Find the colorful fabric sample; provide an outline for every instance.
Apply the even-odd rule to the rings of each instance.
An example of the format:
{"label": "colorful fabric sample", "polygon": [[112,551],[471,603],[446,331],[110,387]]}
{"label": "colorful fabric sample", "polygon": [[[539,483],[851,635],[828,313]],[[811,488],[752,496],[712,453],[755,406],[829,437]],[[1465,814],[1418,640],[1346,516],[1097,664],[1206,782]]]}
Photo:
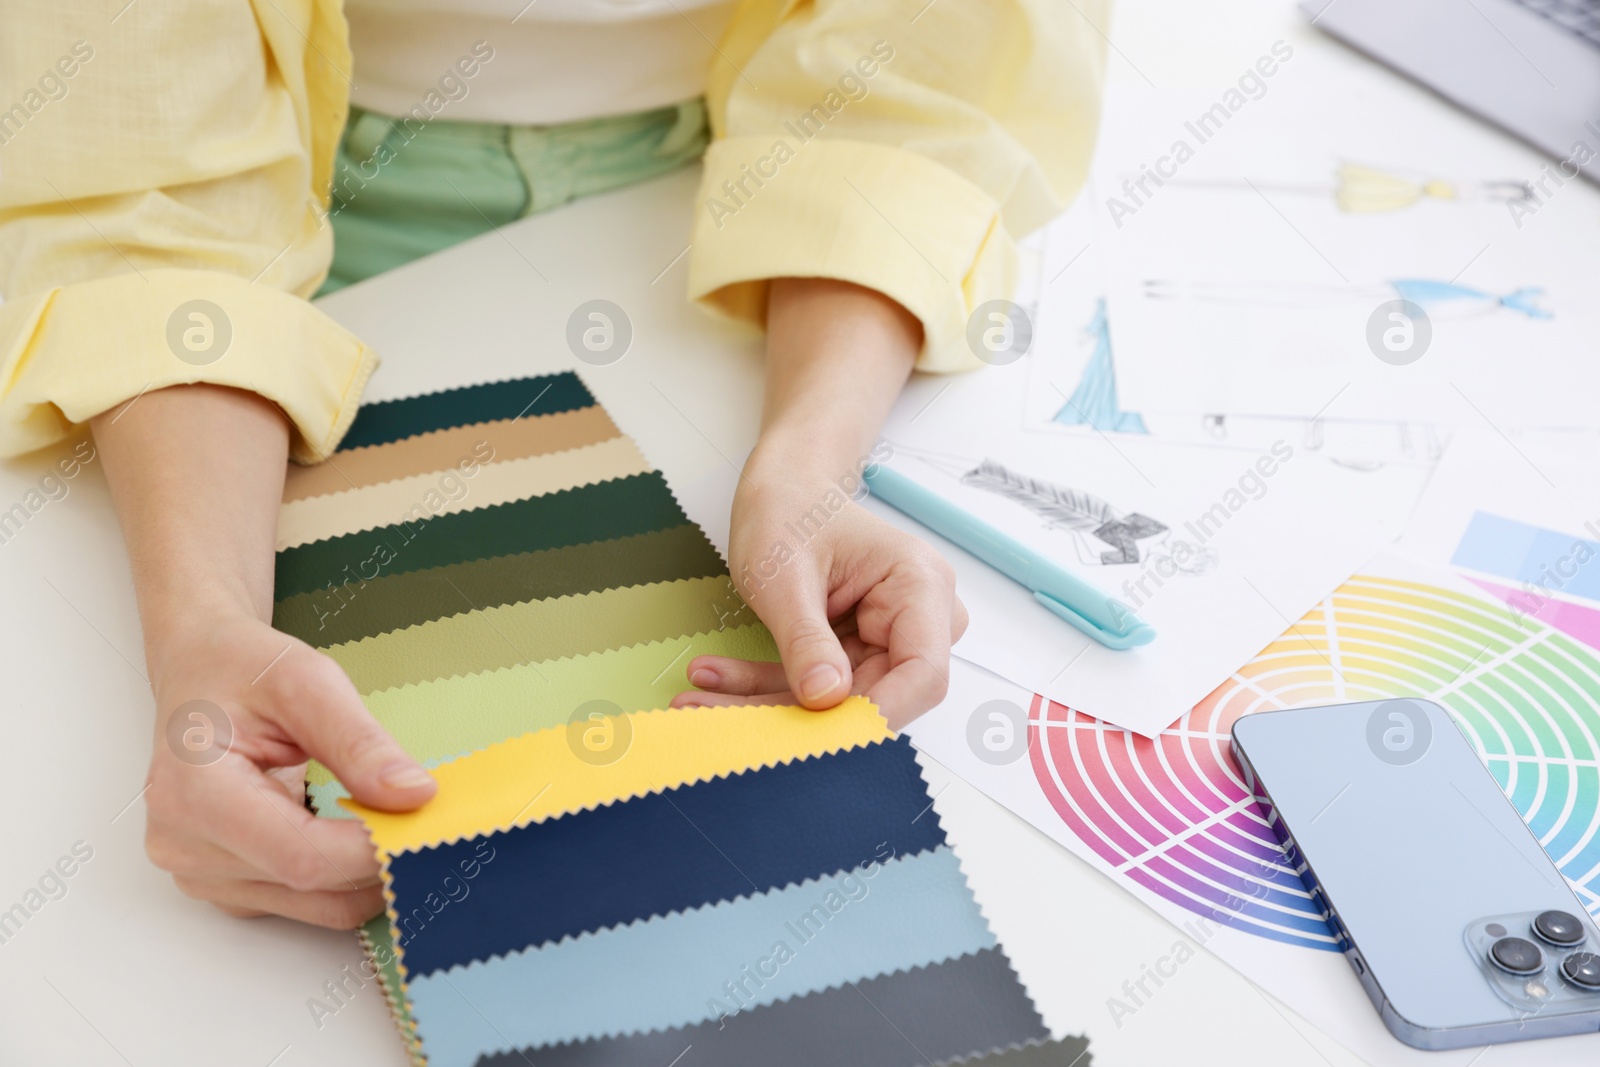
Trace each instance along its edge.
{"label": "colorful fabric sample", "polygon": [[772,639],[737,595],[720,556],[573,373],[476,386],[364,407],[341,450],[322,466],[291,471],[280,524],[275,625],[323,649],[347,670],[374,716],[439,779],[439,795],[419,812],[399,815],[362,810],[323,766],[308,769],[310,803],[324,817],[362,816],[383,859],[387,911],[362,931],[414,1059],[439,1067],[530,1061],[559,1064],[876,1064],[956,1062],[1089,1062],[1083,1039],[1054,1043],[969,892],[910,748],[861,697],[822,714],[792,707],[666,709],[695,654],[776,660]]}

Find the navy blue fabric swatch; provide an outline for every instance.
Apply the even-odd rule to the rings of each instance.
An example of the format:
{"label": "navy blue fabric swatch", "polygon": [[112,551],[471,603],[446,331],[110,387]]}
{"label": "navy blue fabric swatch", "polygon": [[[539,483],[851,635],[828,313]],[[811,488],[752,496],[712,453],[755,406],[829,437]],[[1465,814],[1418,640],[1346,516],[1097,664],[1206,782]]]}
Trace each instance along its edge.
{"label": "navy blue fabric swatch", "polygon": [[648,472],[488,507],[467,510],[325,539],[281,550],[276,557],[275,596],[278,600],[330,586],[359,586],[361,580],[473,560],[605,540],[664,529],[688,522],[660,472]]}
{"label": "navy blue fabric swatch", "polygon": [[563,372],[554,375],[531,377],[475,385],[439,392],[362,405],[339,448],[346,449],[382,444],[433,431],[481,422],[536,416],[592,406],[596,400],[575,373]]}
{"label": "navy blue fabric swatch", "polygon": [[[420,975],[640,919],[734,899],[940,846],[945,840],[908,740],[902,738],[689,785],[505,832],[399,855],[390,862],[404,962],[409,973]],[[477,861],[473,879],[461,877]]]}

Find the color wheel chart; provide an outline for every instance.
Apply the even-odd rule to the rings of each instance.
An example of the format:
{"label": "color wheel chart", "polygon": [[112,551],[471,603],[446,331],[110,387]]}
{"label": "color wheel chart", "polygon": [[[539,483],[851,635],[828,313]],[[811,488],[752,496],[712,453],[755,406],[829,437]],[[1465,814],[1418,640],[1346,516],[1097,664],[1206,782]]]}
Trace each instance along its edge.
{"label": "color wheel chart", "polygon": [[1030,714],[1030,752],[1036,780],[1061,820],[1104,861],[1147,890],[1223,925],[1281,942],[1337,952],[1337,944],[1260,814],[1229,751],[1229,728],[1243,714],[1289,707],[1400,696],[1430,697],[1447,708],[1590,912],[1600,915],[1600,654],[1552,627],[1458,592],[1410,580],[1358,574],[1155,740],[1123,731],[1036,695]]}

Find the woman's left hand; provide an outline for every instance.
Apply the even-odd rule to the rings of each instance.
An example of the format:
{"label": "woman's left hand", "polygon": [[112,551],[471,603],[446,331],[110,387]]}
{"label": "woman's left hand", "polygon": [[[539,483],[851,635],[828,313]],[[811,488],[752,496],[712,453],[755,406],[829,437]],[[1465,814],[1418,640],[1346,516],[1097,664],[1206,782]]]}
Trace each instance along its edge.
{"label": "woman's left hand", "polygon": [[[896,729],[938,704],[947,690],[951,646],[965,630],[968,615],[954,591],[954,575],[948,563],[927,544],[884,523],[854,502],[834,480],[796,476],[796,464],[766,454],[748,466],[734,508],[729,557],[737,589],[775,637],[783,663],[755,662],[716,656],[698,656],[688,665],[688,679],[702,691],[681,694],[673,704],[800,704],[813,708],[830,708],[851,693],[867,694]],[[848,473],[842,479],[847,486],[861,484]]]}
{"label": "woman's left hand", "polygon": [[773,280],[769,291],[766,389],[761,436],[743,471],[733,507],[729,554],[735,586],[776,638],[783,663],[756,663],[706,655],[690,661],[687,678],[702,691],[681,694],[673,703],[799,703],[817,709],[834,706],[852,692],[870,695],[896,729],[938,704],[947,689],[950,648],[967,626],[967,613],[955,595],[952,569],[930,546],[878,520],[851,499],[861,492],[861,470],[881,455],[875,440],[889,410],[908,377],[922,345],[922,324],[903,307],[877,291],[839,281],[789,278]]}

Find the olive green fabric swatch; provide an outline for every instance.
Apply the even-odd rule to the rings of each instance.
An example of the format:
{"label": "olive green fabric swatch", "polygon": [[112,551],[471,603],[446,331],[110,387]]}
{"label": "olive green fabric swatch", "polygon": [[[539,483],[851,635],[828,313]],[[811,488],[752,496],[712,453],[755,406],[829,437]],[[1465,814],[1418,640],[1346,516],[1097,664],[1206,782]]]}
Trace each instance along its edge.
{"label": "olive green fabric swatch", "polygon": [[300,594],[278,602],[272,625],[317,647],[326,647],[473,610],[598,591],[611,588],[725,574],[726,565],[697,525],[686,524],[651,533],[466,562],[381,577],[345,591],[344,598],[327,589]]}
{"label": "olive green fabric swatch", "polygon": [[629,587],[473,611],[325,649],[345,670],[362,694],[407,684],[562,658],[753,622],[755,617],[736,595],[730,578],[724,575]]}
{"label": "olive green fabric swatch", "polygon": [[279,551],[276,558],[275,595],[279,600],[333,586],[358,594],[362,581],[457,563],[621,537],[681,525],[688,521],[660,473],[651,472],[497,505],[330,538]]}
{"label": "olive green fabric swatch", "polygon": [[[429,681],[368,694],[364,702],[377,719],[413,757],[424,763],[437,762],[527,733],[566,723],[579,706],[602,700],[621,713],[667,707],[674,696],[688,688],[687,665],[697,655],[716,655],[771,662],[778,659],[778,651],[766,627],[755,624],[668,639],[555,661],[510,667],[482,673]],[[312,762],[306,778],[315,787],[335,780],[325,767]]]}

